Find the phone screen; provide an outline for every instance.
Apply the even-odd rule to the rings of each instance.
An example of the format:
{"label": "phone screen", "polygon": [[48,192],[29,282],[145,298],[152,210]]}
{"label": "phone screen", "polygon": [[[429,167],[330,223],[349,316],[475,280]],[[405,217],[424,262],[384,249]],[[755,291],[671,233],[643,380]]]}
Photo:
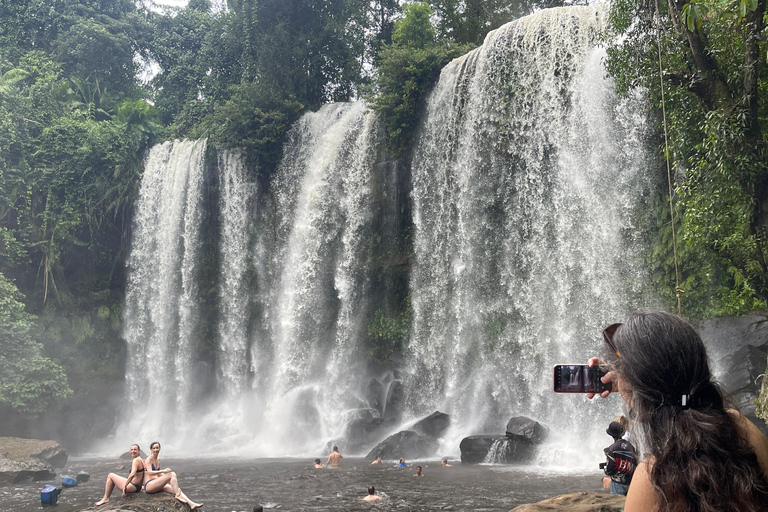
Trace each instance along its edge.
{"label": "phone screen", "polygon": [[603,391],[612,389],[612,383],[605,384],[601,382],[600,378],[608,372],[606,366],[593,366],[573,364],[554,365],[553,388],[555,393],[600,393]]}

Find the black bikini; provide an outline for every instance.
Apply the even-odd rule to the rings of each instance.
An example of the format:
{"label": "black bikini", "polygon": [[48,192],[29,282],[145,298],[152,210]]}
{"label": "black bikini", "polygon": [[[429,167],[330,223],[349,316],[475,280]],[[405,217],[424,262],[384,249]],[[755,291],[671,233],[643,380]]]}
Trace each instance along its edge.
{"label": "black bikini", "polygon": [[[126,488],[128,484],[129,485],[133,485],[136,489],[135,491],[127,491],[126,489],[126,492],[135,493],[139,492],[141,490],[141,486],[136,484],[133,482],[126,482]],[[144,472],[146,468],[142,467],[141,469],[136,471],[136,474]]]}

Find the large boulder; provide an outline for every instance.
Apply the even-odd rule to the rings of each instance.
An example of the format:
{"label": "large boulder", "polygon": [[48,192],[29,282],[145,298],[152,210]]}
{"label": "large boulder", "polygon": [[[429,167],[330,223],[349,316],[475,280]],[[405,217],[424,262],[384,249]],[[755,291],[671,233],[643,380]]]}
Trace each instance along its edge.
{"label": "large boulder", "polygon": [[89,511],[134,512],[189,512],[191,507],[178,501],[170,494],[164,492],[153,494],[140,493],[130,494],[124,496],[115,491],[110,499],[108,503],[97,507],[93,506],[83,510]]}
{"label": "large boulder", "polygon": [[357,453],[365,447],[369,447],[377,441],[381,439],[386,432],[387,425],[379,415],[378,409],[357,409],[347,413],[344,437],[346,449],[353,453]]}
{"label": "large boulder", "polygon": [[518,436],[512,437],[493,435],[476,435],[464,438],[460,443],[461,461],[468,464],[486,463],[515,464],[529,463],[536,455],[536,446]]}
{"label": "large boulder", "polygon": [[42,481],[54,479],[56,474],[53,468],[48,464],[36,459],[30,459],[25,461],[21,461],[4,458],[0,458],[0,486],[6,486],[31,481]]}
{"label": "large boulder", "polygon": [[384,459],[397,459],[401,458],[410,459],[421,459],[431,457],[435,455],[439,446],[435,440],[412,431],[402,431],[390,436],[376,446],[368,453],[367,458],[374,459],[381,457]]}
{"label": "large boulder", "polygon": [[436,439],[440,437],[445,430],[450,426],[450,416],[444,413],[435,410],[435,412],[424,418],[416,422],[410,429],[421,435]]}
{"label": "large boulder", "polygon": [[515,438],[534,444],[540,444],[546,440],[549,434],[549,428],[529,418],[520,416],[510,418],[507,424],[506,431],[506,437]]}
{"label": "large boulder", "polygon": [[12,437],[0,437],[0,486],[13,484],[28,481],[50,480],[56,476],[54,468],[60,468],[65,465],[68,457],[66,453],[56,441],[27,439]]}
{"label": "large boulder", "polygon": [[557,511],[570,512],[619,512],[624,510],[626,497],[622,495],[614,495],[599,493],[578,492],[555,497],[532,504],[522,505],[514,508],[509,512],[553,512]]}

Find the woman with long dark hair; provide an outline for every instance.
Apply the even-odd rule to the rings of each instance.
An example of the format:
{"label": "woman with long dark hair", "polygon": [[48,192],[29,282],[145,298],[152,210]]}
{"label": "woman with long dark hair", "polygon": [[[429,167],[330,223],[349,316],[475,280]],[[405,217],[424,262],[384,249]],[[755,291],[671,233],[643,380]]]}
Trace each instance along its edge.
{"label": "woman with long dark hair", "polygon": [[610,370],[602,382],[611,383],[628,404],[632,430],[638,436],[646,453],[631,482],[625,506],[625,512],[671,511],[678,512],[768,511],[768,441],[758,428],[729,404],[712,376],[705,347],[699,335],[689,323],[668,312],[635,313],[623,324],[613,324],[604,331],[606,346],[604,363],[596,358],[590,360],[590,365],[607,364]]}

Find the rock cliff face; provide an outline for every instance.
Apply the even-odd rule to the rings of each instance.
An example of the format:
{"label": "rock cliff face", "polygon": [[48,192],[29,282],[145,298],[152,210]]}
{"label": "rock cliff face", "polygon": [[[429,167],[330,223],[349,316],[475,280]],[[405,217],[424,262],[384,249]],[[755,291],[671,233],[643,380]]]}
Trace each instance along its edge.
{"label": "rock cliff face", "polygon": [[48,480],[55,477],[55,468],[60,468],[65,465],[68,457],[66,453],[56,441],[45,441],[12,437],[0,437],[0,486],[9,485],[26,481],[33,481]]}

